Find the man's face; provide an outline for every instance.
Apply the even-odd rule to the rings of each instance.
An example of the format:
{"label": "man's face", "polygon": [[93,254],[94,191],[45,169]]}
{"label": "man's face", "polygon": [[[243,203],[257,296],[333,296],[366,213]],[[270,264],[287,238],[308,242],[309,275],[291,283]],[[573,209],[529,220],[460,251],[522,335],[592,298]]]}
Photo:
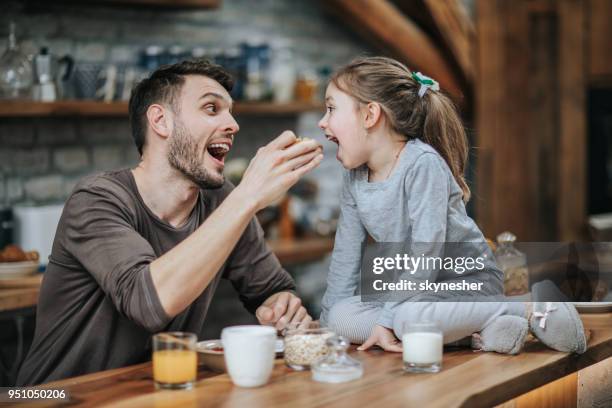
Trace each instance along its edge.
{"label": "man's face", "polygon": [[196,75],[187,75],[176,103],[180,110],[174,114],[174,127],[168,141],[168,159],[171,166],[202,188],[209,189],[220,188],[224,182],[223,170],[225,158],[232,146],[234,136],[240,128],[231,114],[232,101],[230,96],[223,86],[214,80],[207,77]]}

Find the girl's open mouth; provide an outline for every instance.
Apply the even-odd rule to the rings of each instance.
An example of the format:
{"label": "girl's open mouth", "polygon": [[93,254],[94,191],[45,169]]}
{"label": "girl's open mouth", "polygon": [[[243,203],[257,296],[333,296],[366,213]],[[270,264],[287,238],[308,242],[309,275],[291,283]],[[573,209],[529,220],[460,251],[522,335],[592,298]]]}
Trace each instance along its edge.
{"label": "girl's open mouth", "polygon": [[326,133],[326,138],[330,141],[334,143],[339,144],[339,143],[338,139],[330,135],[327,135]]}

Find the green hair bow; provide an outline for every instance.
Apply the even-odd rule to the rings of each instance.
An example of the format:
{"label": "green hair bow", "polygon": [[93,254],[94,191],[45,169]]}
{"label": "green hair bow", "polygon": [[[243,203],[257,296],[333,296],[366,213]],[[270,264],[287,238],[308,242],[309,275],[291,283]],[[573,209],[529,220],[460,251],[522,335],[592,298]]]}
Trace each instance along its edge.
{"label": "green hair bow", "polygon": [[430,77],[426,76],[419,72],[412,72],[412,78],[421,85],[418,92],[419,97],[423,97],[426,91],[430,88],[435,91],[440,91],[439,83]]}

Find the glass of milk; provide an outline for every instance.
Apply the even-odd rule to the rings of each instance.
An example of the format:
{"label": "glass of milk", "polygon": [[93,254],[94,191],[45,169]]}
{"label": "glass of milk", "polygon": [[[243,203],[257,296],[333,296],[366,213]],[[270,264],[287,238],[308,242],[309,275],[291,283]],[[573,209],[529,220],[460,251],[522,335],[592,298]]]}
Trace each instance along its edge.
{"label": "glass of milk", "polygon": [[443,343],[443,334],[439,327],[433,322],[407,322],[403,324],[402,336],[403,354],[404,370],[408,372],[419,373],[435,373],[440,371],[442,367]]}

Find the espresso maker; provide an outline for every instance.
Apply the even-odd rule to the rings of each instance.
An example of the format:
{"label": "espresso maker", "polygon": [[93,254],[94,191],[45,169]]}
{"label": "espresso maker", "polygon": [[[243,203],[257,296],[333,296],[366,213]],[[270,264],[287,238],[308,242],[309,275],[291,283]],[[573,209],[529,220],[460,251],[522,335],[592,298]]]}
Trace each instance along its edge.
{"label": "espresso maker", "polygon": [[34,58],[33,62],[36,81],[34,88],[34,99],[43,102],[53,102],[60,98],[64,82],[68,80],[73,71],[74,61],[71,56],[66,55],[58,59],[50,53],[48,47],[42,47],[39,52]]}

